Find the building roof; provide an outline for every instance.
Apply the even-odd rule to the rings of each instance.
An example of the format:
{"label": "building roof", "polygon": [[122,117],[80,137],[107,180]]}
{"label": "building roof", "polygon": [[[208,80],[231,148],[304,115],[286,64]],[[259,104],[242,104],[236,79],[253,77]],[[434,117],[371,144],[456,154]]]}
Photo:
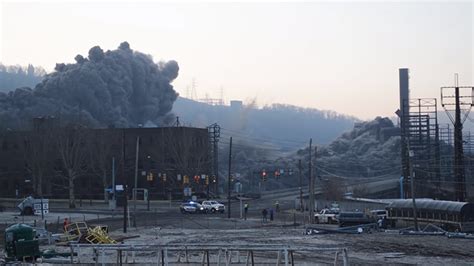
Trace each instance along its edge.
{"label": "building roof", "polygon": [[[425,209],[432,210],[436,210],[450,212],[455,212],[460,213],[464,206],[472,205],[471,203],[463,202],[447,201],[427,199],[417,199],[416,202],[417,209],[421,210]],[[389,204],[387,208],[394,208],[409,209],[413,208],[412,199],[400,199],[396,200]]]}

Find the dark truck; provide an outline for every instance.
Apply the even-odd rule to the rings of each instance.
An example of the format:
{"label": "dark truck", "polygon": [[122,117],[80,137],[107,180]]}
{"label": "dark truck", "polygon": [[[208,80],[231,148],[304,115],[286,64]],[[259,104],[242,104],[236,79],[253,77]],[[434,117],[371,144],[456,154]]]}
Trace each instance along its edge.
{"label": "dark truck", "polygon": [[337,217],[338,222],[340,227],[355,225],[366,224],[374,223],[376,222],[375,218],[369,216],[362,212],[341,212]]}

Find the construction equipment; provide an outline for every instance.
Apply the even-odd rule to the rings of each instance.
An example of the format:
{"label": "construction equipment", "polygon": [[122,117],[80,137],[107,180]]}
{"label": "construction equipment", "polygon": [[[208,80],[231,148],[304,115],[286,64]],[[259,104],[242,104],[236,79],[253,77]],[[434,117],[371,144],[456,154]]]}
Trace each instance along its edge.
{"label": "construction equipment", "polygon": [[84,222],[74,222],[76,223],[71,223],[66,225],[65,230],[65,235],[66,241],[79,241],[87,236],[88,228],[87,224]]}
{"label": "construction equipment", "polygon": [[88,234],[85,238],[86,241],[92,244],[113,244],[117,243],[116,241],[108,236],[107,231],[103,226],[97,226],[93,228],[89,228],[88,233]]}
{"label": "construction equipment", "polygon": [[27,261],[25,260],[35,261],[36,258],[40,257],[39,245],[38,240],[34,239],[36,234],[35,230],[31,226],[24,224],[15,224],[5,229],[5,250],[7,255],[6,258],[7,261]]}
{"label": "construction equipment", "polygon": [[113,244],[118,242],[108,236],[108,226],[100,226],[90,227],[84,222],[76,222],[67,225],[65,229],[65,240],[69,242],[70,241],[76,241],[79,243],[102,244]]}

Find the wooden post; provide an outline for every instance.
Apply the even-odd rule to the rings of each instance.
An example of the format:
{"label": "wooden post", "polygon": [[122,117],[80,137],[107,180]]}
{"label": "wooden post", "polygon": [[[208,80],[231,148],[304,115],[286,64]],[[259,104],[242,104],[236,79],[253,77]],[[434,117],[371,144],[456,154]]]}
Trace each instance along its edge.
{"label": "wooden post", "polygon": [[343,250],[343,264],[344,266],[348,266],[349,265],[349,261],[348,257],[347,250],[345,247]]}
{"label": "wooden post", "polygon": [[310,139],[309,148],[309,205],[308,203],[309,209],[309,221],[312,225],[314,222],[314,192],[315,194],[314,187],[314,179],[313,168],[312,149],[312,139]]}
{"label": "wooden post", "polygon": [[70,261],[72,265],[74,263],[73,259],[74,255],[74,249],[72,245],[70,245]]}

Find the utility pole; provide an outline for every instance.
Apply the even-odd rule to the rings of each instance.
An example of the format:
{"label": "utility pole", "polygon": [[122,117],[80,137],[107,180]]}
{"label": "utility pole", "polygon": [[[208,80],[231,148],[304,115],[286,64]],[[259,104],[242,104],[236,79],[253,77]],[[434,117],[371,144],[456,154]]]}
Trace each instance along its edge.
{"label": "utility pole", "polygon": [[[220,136],[220,126],[216,123],[213,124],[209,126],[208,125],[209,139],[212,145],[212,150],[211,150],[213,162],[213,174],[215,179],[214,185],[216,196],[220,195],[219,194],[219,188],[218,184],[219,180],[218,173],[219,172],[218,167],[218,144]],[[208,185],[207,191],[208,197],[210,192],[210,190],[209,192],[210,186]]]}
{"label": "utility pole", "polygon": [[419,231],[417,215],[417,210],[415,196],[414,184],[415,172],[413,168],[412,170],[412,174],[410,184],[411,182],[411,192],[413,207],[413,214],[415,227],[415,231]]}
{"label": "utility pole", "polygon": [[[219,181],[219,176],[218,157],[218,138],[220,134],[220,132],[219,132],[217,136],[215,139],[213,147],[214,155],[214,168],[215,186],[215,191],[217,198],[219,195],[219,185],[218,187]],[[219,131],[220,131],[220,127],[219,126]]]}
{"label": "utility pole", "polygon": [[127,229],[128,223],[127,224],[128,216],[128,186],[126,185],[124,185],[124,210],[123,231],[125,233],[127,233]]}
{"label": "utility pole", "polygon": [[456,200],[463,202],[465,199],[466,192],[465,189],[465,182],[463,158],[463,146],[462,131],[463,125],[461,121],[461,112],[460,105],[459,88],[456,83],[455,92],[455,112],[454,135],[454,140],[455,138],[454,145],[455,153],[454,164],[455,168],[454,170],[455,174],[456,186]]}
{"label": "utility pole", "polygon": [[134,184],[133,193],[134,209],[133,222],[133,226],[136,227],[136,195],[137,191],[138,175],[138,162],[139,148],[140,138],[141,137],[137,136],[136,141],[136,148],[135,169]]}
{"label": "utility pole", "polygon": [[[455,87],[441,87],[441,104],[450,119],[454,125],[454,162],[453,167],[455,179],[455,199],[461,202],[465,201],[466,196],[465,173],[463,158],[464,160],[462,133],[463,123],[468,116],[471,109],[474,104],[474,86],[458,86],[458,75],[455,73]],[[448,89],[450,90],[454,89],[454,96],[450,95],[444,95],[443,91]],[[460,89],[470,89],[470,93],[465,92],[465,94],[461,96]],[[450,112],[453,105],[454,107],[454,119]],[[463,113],[463,117],[461,117],[461,113]],[[454,104],[452,100],[454,97]],[[464,106],[463,110],[460,109]]]}
{"label": "utility pole", "polygon": [[408,156],[409,162],[409,166],[411,171],[410,184],[411,193],[413,208],[413,213],[415,228],[416,231],[419,231],[417,215],[416,199],[415,192],[414,180],[415,176],[415,172],[414,167],[411,161],[411,160],[414,156],[413,150],[412,152],[410,149],[409,144],[407,144],[407,149],[409,152],[409,158]]}
{"label": "utility pole", "polygon": [[230,137],[229,152],[229,160],[228,177],[228,213],[228,217],[230,220],[231,216],[231,167],[232,149],[232,137]]}
{"label": "utility pole", "polygon": [[298,163],[299,175],[299,182],[300,198],[300,209],[302,213],[304,211],[303,200],[303,196],[302,179],[302,169],[301,158]]}
{"label": "utility pole", "polygon": [[310,139],[309,148],[309,216],[310,214],[309,222],[312,224],[314,221],[314,185],[313,187],[314,182],[312,166],[312,138]]}
{"label": "utility pole", "polygon": [[115,157],[112,157],[112,190],[113,194],[112,195],[113,205],[113,209],[117,208],[116,207],[116,188],[115,177]]}
{"label": "utility pole", "polygon": [[124,191],[123,198],[124,196],[124,201],[123,228],[123,232],[127,234],[127,229],[128,209],[128,197],[127,193],[128,193],[126,177],[125,172],[125,129],[122,129],[122,163],[121,167],[123,187]]}

